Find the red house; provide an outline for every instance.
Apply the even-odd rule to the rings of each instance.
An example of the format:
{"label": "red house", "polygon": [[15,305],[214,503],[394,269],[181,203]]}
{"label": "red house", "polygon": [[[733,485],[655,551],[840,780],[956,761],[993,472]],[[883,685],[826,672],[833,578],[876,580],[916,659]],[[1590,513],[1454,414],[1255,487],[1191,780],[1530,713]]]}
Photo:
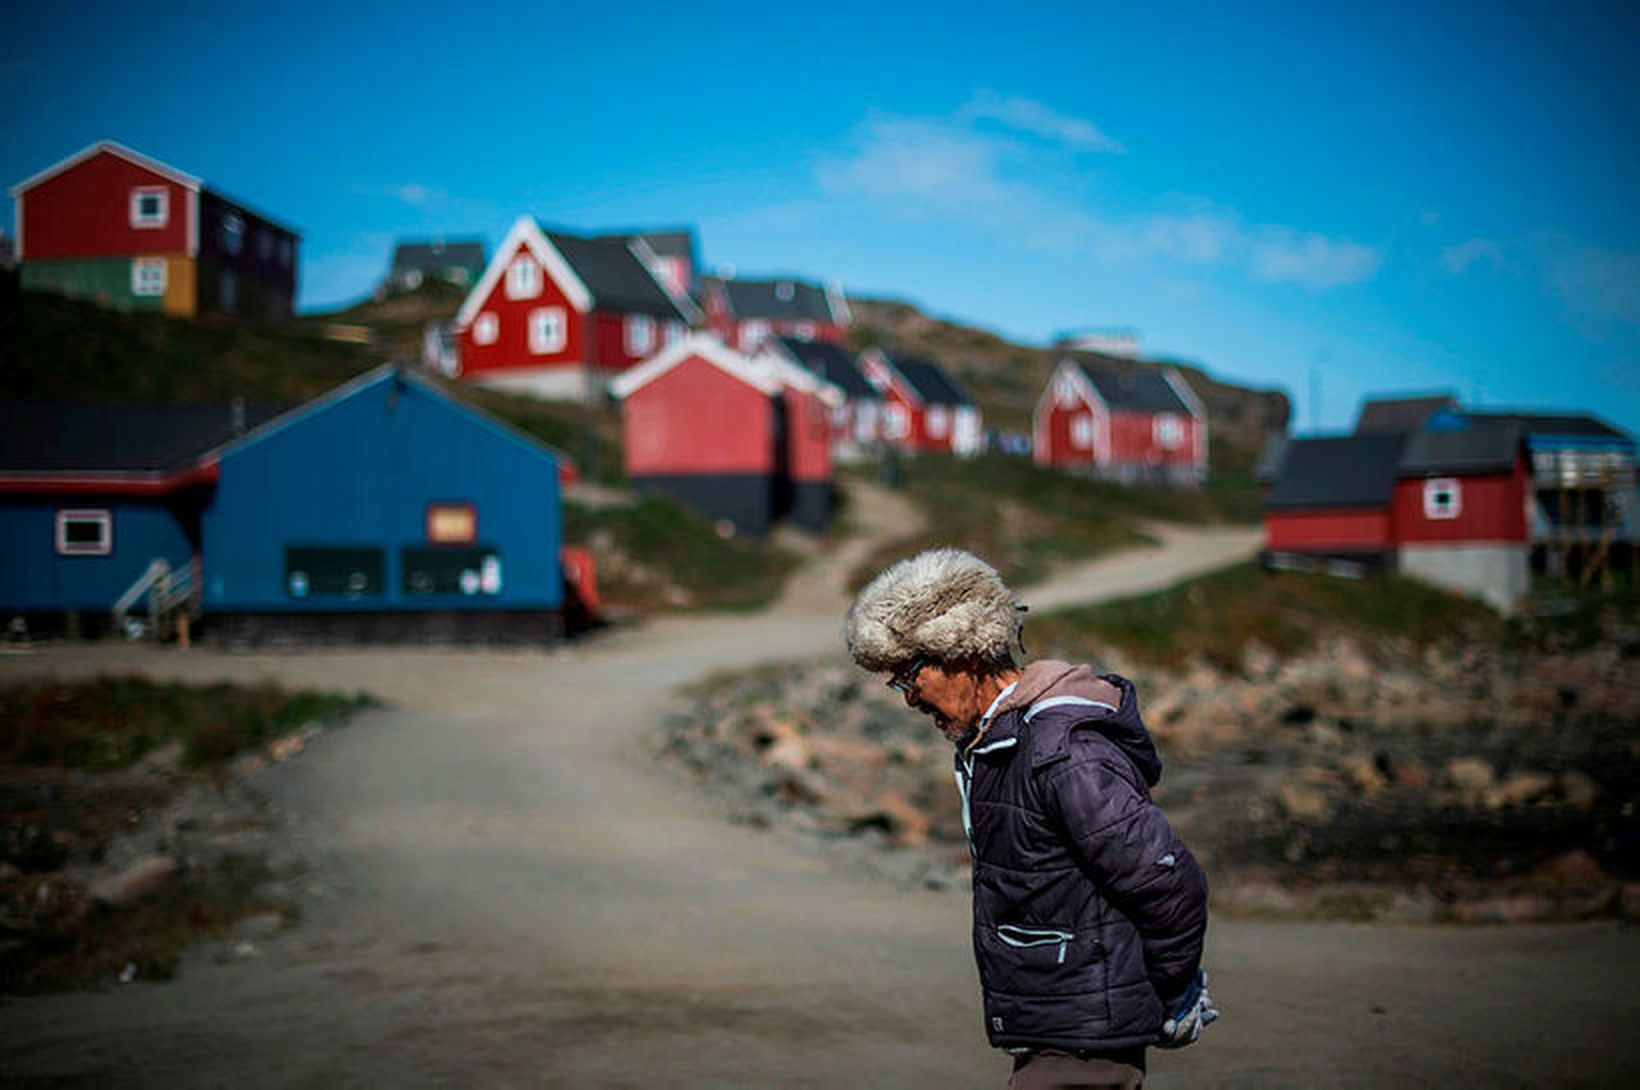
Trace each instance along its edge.
{"label": "red house", "polygon": [[1149,370],[1105,368],[1076,357],[1065,357],[1055,369],[1033,412],[1033,457],[1038,465],[1076,470],[1123,481],[1158,480],[1179,484],[1199,484],[1207,475],[1208,430],[1206,409],[1176,369]]}
{"label": "red house", "polygon": [[879,437],[883,442],[909,452],[954,453],[968,458],[981,452],[985,443],[980,408],[938,364],[930,360],[894,355],[873,347],[859,356],[859,368],[878,390],[882,401]]}
{"label": "red house", "polygon": [[23,288],[84,298],[124,310],[149,310],[189,317],[208,312],[281,320],[293,315],[299,236],[291,229],[205,186],[199,179],[110,141],[101,141],[49,167],[10,189],[16,201],[17,249]]}
{"label": "red house", "polygon": [[766,369],[781,385],[782,426],[782,454],[777,472],[775,512],[800,527],[816,533],[825,531],[833,506],[835,414],[845,406],[843,391],[797,362],[775,342],[766,342],[754,358],[754,363]]}
{"label": "red house", "polygon": [[781,384],[771,371],[706,335],[692,335],[612,381],[609,391],[622,401],[624,466],[632,487],[665,495],[738,532],[761,537],[769,532],[775,515],[776,481],[783,461]]}
{"label": "red house", "polygon": [[699,312],[686,297],[672,293],[645,261],[641,246],[625,237],[594,239],[546,230],[532,216],[518,219],[458,312],[456,326],[460,378],[517,390],[545,398],[586,398],[591,384],[599,385],[679,340]]}
{"label": "red house", "polygon": [[852,317],[841,290],[792,279],[754,280],[713,277],[705,281],[703,296],[706,326],[726,344],[746,353],[754,350],[771,335],[783,335],[806,341],[825,341],[844,344]]}
{"label": "red house", "polygon": [[1516,608],[1530,587],[1529,534],[1530,477],[1521,427],[1511,420],[1453,416],[1442,425],[1407,434],[1361,434],[1344,437],[1295,439],[1288,443],[1265,507],[1266,559],[1278,564],[1324,561],[1377,570],[1396,570],[1430,583],[1484,599],[1501,611]]}

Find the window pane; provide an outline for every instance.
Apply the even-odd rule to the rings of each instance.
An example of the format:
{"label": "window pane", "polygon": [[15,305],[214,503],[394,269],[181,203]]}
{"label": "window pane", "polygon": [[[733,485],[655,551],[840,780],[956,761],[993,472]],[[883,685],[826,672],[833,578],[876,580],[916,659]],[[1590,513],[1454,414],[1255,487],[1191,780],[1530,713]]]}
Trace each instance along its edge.
{"label": "window pane", "polygon": [[385,575],[384,551],[380,548],[362,547],[290,547],[285,550],[287,591],[292,597],[327,596],[352,598],[381,595],[384,589]]}
{"label": "window pane", "polygon": [[475,546],[466,548],[434,547],[406,547],[401,551],[403,591],[406,595],[453,594],[471,595],[499,593],[501,565],[498,550],[488,546]]}

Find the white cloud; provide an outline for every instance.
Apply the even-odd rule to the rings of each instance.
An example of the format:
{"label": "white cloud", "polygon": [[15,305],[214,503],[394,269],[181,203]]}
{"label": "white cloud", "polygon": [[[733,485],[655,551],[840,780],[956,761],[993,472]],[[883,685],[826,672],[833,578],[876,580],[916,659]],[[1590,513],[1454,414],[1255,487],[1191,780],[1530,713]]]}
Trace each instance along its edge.
{"label": "white cloud", "polygon": [[862,198],[891,215],[914,220],[947,220],[994,233],[1006,243],[1035,252],[1084,252],[1093,260],[1118,263],[1153,261],[1238,268],[1253,280],[1325,289],[1372,279],[1383,262],[1378,248],[1275,224],[1247,224],[1237,213],[1197,201],[1197,212],[1151,212],[1122,218],[1086,208],[1064,196],[1063,178],[1043,148],[1007,134],[975,130],[972,119],[1005,114],[1031,123],[1014,125],[1035,135],[1052,134],[1060,143],[1095,140],[1077,121],[1023,100],[981,95],[949,118],[870,117],[855,130],[847,153],[821,160],[817,172],[821,187],[834,196]]}
{"label": "white cloud", "polygon": [[1247,246],[1250,268],[1255,279],[1268,282],[1294,283],[1320,289],[1371,280],[1382,264],[1382,254],[1375,248],[1346,240],[1338,240],[1277,226],[1260,226]]}
{"label": "white cloud", "polygon": [[1125,148],[1090,121],[1061,113],[1041,103],[1020,97],[1002,97],[990,91],[981,91],[958,112],[961,117],[990,120],[1016,131],[1082,151],[1122,154]]}
{"label": "white cloud", "polygon": [[1448,274],[1455,276],[1461,275],[1476,263],[1485,261],[1495,269],[1502,265],[1504,257],[1502,246],[1491,240],[1477,237],[1452,246],[1443,251],[1440,260],[1442,266]]}
{"label": "white cloud", "polygon": [[414,207],[423,207],[442,197],[442,192],[433,188],[420,183],[407,183],[394,188],[392,192],[393,196],[404,203]]}

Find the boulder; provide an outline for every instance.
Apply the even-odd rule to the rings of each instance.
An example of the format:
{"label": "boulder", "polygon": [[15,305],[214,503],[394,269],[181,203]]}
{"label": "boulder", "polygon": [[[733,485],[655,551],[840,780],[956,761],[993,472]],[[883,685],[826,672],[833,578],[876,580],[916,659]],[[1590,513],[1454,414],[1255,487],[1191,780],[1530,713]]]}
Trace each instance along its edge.
{"label": "boulder", "polygon": [[116,874],[105,878],[93,884],[90,890],[91,897],[96,901],[116,907],[133,904],[155,893],[174,879],[179,869],[176,859],[163,855],[150,855],[137,860]]}
{"label": "boulder", "polygon": [[871,806],[850,817],[850,828],[857,831],[869,828],[879,828],[887,832],[892,842],[903,847],[921,847],[927,843],[930,829],[930,820],[927,814],[903,796],[894,792],[886,792],[876,798]]}
{"label": "boulder", "polygon": [[1277,799],[1284,814],[1291,820],[1320,823],[1330,820],[1332,813],[1332,805],[1326,792],[1319,786],[1312,783],[1296,782],[1282,785],[1277,792]]}
{"label": "boulder", "polygon": [[1363,753],[1354,753],[1346,756],[1340,763],[1340,770],[1345,780],[1358,794],[1370,798],[1382,793],[1388,786],[1388,781],[1372,755]]}
{"label": "boulder", "polygon": [[1528,771],[1515,774],[1487,792],[1486,804],[1489,809],[1525,807],[1537,802],[1552,792],[1555,786],[1554,777],[1546,773]]}
{"label": "boulder", "polygon": [[294,733],[280,738],[269,744],[267,748],[268,757],[275,762],[284,762],[300,754],[305,746],[304,738],[299,734]]}
{"label": "boulder", "polygon": [[1576,810],[1585,811],[1592,808],[1601,795],[1601,788],[1591,777],[1577,770],[1567,770],[1556,776],[1556,789],[1565,805]]}
{"label": "boulder", "polygon": [[1496,773],[1490,762],[1480,757],[1470,756],[1455,759],[1447,765],[1445,779],[1449,786],[1466,795],[1479,796],[1496,785]]}

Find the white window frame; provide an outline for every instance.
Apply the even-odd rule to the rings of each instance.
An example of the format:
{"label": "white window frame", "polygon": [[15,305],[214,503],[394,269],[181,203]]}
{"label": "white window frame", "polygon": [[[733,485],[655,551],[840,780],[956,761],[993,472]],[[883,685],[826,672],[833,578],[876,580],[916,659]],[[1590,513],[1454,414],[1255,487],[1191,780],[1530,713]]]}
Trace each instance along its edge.
{"label": "white window frame", "polygon": [[562,351],[567,341],[567,328],[565,307],[552,306],[533,309],[529,312],[527,329],[529,349],[532,354],[545,355]]}
{"label": "white window frame", "polygon": [[[112,554],[113,548],[111,511],[107,509],[67,509],[56,512],[55,529],[56,555],[71,556],[107,556]],[[101,525],[101,541],[94,543],[72,543],[67,540],[67,525],[72,522],[93,522]]]}
{"label": "white window frame", "polygon": [[[1426,479],[1423,484],[1423,510],[1425,518],[1431,520],[1453,520],[1459,518],[1462,512],[1462,500],[1461,483],[1457,478],[1445,477]],[[1447,499],[1442,500],[1443,494]]]}
{"label": "white window frame", "polygon": [[910,414],[905,406],[897,403],[890,403],[884,406],[883,417],[883,433],[885,438],[891,440],[905,439],[910,434]]}
{"label": "white window frame", "polygon": [[499,321],[496,314],[487,311],[479,314],[473,324],[473,342],[478,345],[490,345],[495,343],[499,336]]}
{"label": "white window frame", "polygon": [[931,439],[944,439],[948,435],[950,422],[949,412],[944,406],[929,406],[925,413],[925,426],[927,434]]}
{"label": "white window frame", "polygon": [[1156,443],[1163,450],[1171,451],[1179,449],[1184,445],[1185,433],[1182,420],[1178,414],[1170,413],[1161,413],[1153,418],[1153,436]]}
{"label": "white window frame", "polygon": [[131,291],[133,296],[147,298],[164,296],[167,290],[168,280],[167,260],[162,257],[139,257],[133,259],[131,266]]}
{"label": "white window frame", "polygon": [[[138,229],[159,229],[167,226],[169,217],[169,190],[162,186],[137,186],[130,191],[129,220],[131,227]],[[153,215],[146,215],[141,211],[142,200],[147,197],[158,197],[158,209]]]}
{"label": "white window frame", "polygon": [[740,332],[740,351],[745,352],[753,350],[769,337],[771,331],[769,322],[762,319],[749,319],[741,323]]}
{"label": "white window frame", "polygon": [[630,314],[625,318],[624,327],[625,349],[628,355],[643,356],[652,353],[656,346],[656,323],[654,318],[648,315]]}
{"label": "white window frame", "polygon": [[1093,420],[1091,414],[1085,413],[1077,413],[1072,416],[1070,423],[1070,442],[1072,447],[1084,450],[1091,449],[1093,442]]}
{"label": "white window frame", "polygon": [[541,294],[542,286],[542,268],[528,252],[520,252],[507,267],[505,292],[508,299],[512,300],[535,298]]}
{"label": "white window frame", "polygon": [[227,210],[222,216],[220,223],[220,241],[223,252],[230,256],[237,256],[243,251],[246,223],[243,215],[233,210]]}

